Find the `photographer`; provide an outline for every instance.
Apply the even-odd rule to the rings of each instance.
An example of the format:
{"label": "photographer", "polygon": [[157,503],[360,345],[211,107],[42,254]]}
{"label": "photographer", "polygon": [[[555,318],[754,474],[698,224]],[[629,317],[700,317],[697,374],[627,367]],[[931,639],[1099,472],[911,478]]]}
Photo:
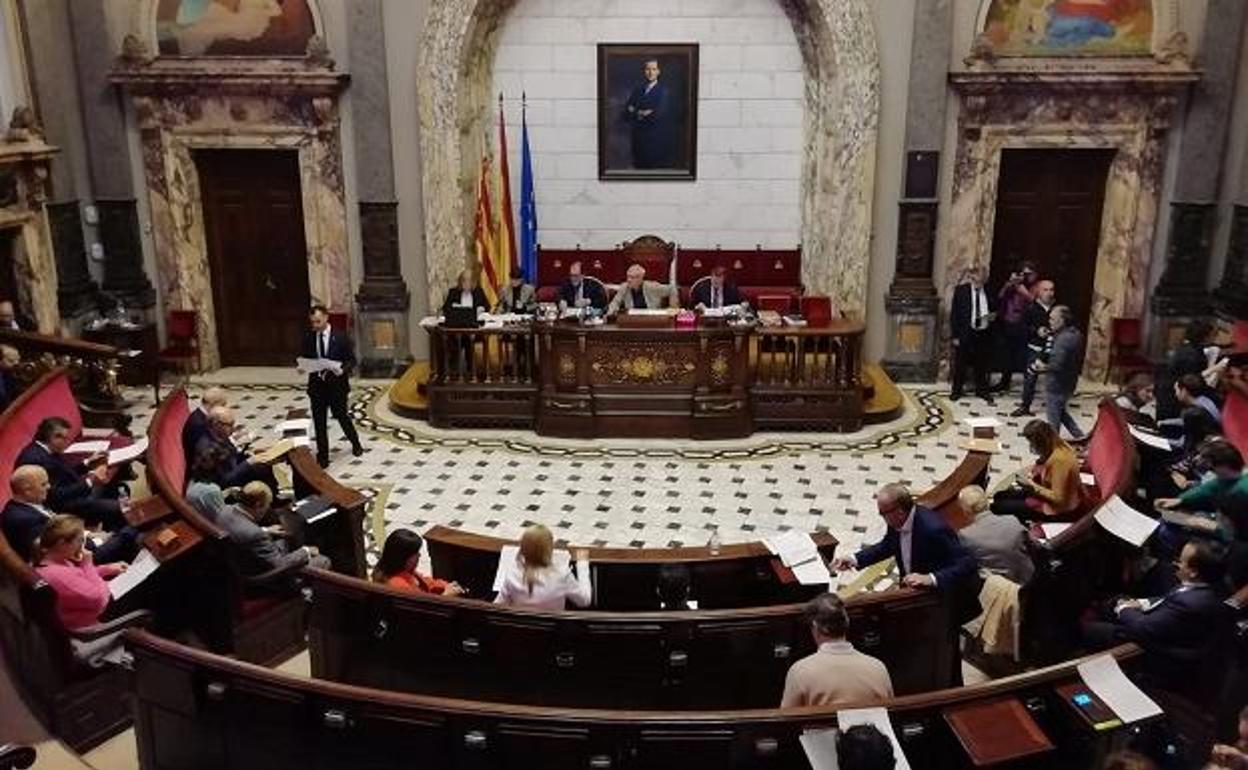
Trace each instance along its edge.
{"label": "photographer", "polygon": [[1027,310],[1033,302],[1033,289],[1038,280],[1038,275],[1031,263],[1023,263],[1020,269],[1013,271],[998,293],[998,303],[1002,333],[1002,349],[1000,353],[1000,364],[1001,378],[993,388],[994,392],[1004,392],[1009,390],[1013,376],[1016,372],[1025,375],[1028,363],[1028,347],[1029,331],[1026,319]]}

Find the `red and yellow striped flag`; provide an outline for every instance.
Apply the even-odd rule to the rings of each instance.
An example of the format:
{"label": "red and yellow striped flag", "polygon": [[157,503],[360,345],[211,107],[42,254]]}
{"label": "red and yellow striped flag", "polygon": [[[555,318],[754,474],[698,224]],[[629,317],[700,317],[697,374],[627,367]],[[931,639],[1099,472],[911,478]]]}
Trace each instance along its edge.
{"label": "red and yellow striped flag", "polygon": [[488,155],[482,156],[474,230],[475,251],[480,271],[480,284],[486,295],[488,301],[492,307],[497,303],[500,289],[506,277],[499,276],[496,269],[498,253],[494,229],[488,184],[489,176],[489,166]]}
{"label": "red and yellow striped flag", "polygon": [[517,252],[512,201],[510,189],[509,158],[507,145],[505,121],[503,110],[503,95],[499,93],[499,178],[498,182],[499,204],[497,220],[498,228],[496,245],[499,251],[498,258],[495,264],[500,271],[500,278],[505,286],[510,277],[510,270],[518,265]]}

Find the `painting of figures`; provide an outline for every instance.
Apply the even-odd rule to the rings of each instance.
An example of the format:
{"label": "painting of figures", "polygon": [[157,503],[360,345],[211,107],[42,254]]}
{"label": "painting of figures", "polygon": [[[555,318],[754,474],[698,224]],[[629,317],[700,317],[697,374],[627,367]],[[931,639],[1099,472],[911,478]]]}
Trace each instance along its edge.
{"label": "painting of figures", "polygon": [[160,54],[176,56],[301,56],[305,54],[308,41],[315,32],[315,24],[308,0],[160,0],[157,10],[157,33]]}
{"label": "painting of figures", "polygon": [[984,33],[992,43],[995,54],[1003,56],[1123,56],[1146,55],[1150,53],[1153,28],[1152,0],[993,0],[985,18]]}

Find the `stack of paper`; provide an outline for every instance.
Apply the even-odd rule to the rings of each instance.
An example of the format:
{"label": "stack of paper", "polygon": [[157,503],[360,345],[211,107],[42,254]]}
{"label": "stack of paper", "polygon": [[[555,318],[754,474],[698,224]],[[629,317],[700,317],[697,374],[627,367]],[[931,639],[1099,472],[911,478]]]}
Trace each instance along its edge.
{"label": "stack of paper", "polygon": [[963,423],[972,429],[989,428],[995,429],[1000,427],[1000,423],[995,417],[968,417],[963,419]]}
{"label": "stack of paper", "polygon": [[94,454],[109,451],[110,442],[107,440],[90,440],[86,441],[80,441],[73,444],[66,448],[65,453],[70,454]]}
{"label": "stack of paper", "polygon": [[308,358],[300,357],[296,359],[297,369],[301,372],[307,374],[312,374],[324,371],[329,371],[337,375],[342,373],[342,363],[336,360],[325,358]]}
{"label": "stack of paper", "polygon": [[1119,496],[1115,495],[1103,503],[1094,516],[1095,520],[1108,531],[1134,546],[1140,547],[1158,526],[1158,521],[1140,513],[1128,506]]}
{"label": "stack of paper", "polygon": [[116,465],[133,460],[141,456],[147,451],[149,441],[147,437],[139,437],[132,444],[109,451],[107,461],[109,465]]}
{"label": "stack of paper", "polygon": [[[897,770],[910,770],[910,765],[898,742],[886,709],[882,708],[868,708],[864,709],[842,710],[837,712],[839,731],[843,731],[855,726],[866,724],[872,725],[888,738],[892,744]],[[836,751],[836,743],[837,729],[806,730],[799,739],[813,770],[838,770],[839,766]]]}
{"label": "stack of paper", "polygon": [[1103,655],[1079,665],[1078,670],[1083,680],[1090,690],[1124,723],[1128,723],[1163,714],[1161,708],[1125,676],[1115,659],[1109,655]]}
{"label": "stack of paper", "polygon": [[763,542],[771,552],[779,557],[784,565],[792,570],[801,585],[822,585],[826,586],[830,583],[831,577],[813,540],[809,533],[793,530],[789,530],[774,538],[764,538]]}

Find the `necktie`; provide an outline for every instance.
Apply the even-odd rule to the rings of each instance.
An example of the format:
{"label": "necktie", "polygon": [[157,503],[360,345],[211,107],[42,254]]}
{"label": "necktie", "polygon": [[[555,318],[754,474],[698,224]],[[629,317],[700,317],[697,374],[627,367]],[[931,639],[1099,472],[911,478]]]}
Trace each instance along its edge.
{"label": "necktie", "polygon": [[980,315],[979,292],[973,286],[971,290],[972,298],[972,328],[978,330],[980,326]]}
{"label": "necktie", "polygon": [[317,337],[317,346],[318,358],[326,358],[325,347],[324,332],[318,332]]}
{"label": "necktie", "polygon": [[712,302],[712,308],[720,308],[722,303],[720,289],[717,287],[713,287]]}

